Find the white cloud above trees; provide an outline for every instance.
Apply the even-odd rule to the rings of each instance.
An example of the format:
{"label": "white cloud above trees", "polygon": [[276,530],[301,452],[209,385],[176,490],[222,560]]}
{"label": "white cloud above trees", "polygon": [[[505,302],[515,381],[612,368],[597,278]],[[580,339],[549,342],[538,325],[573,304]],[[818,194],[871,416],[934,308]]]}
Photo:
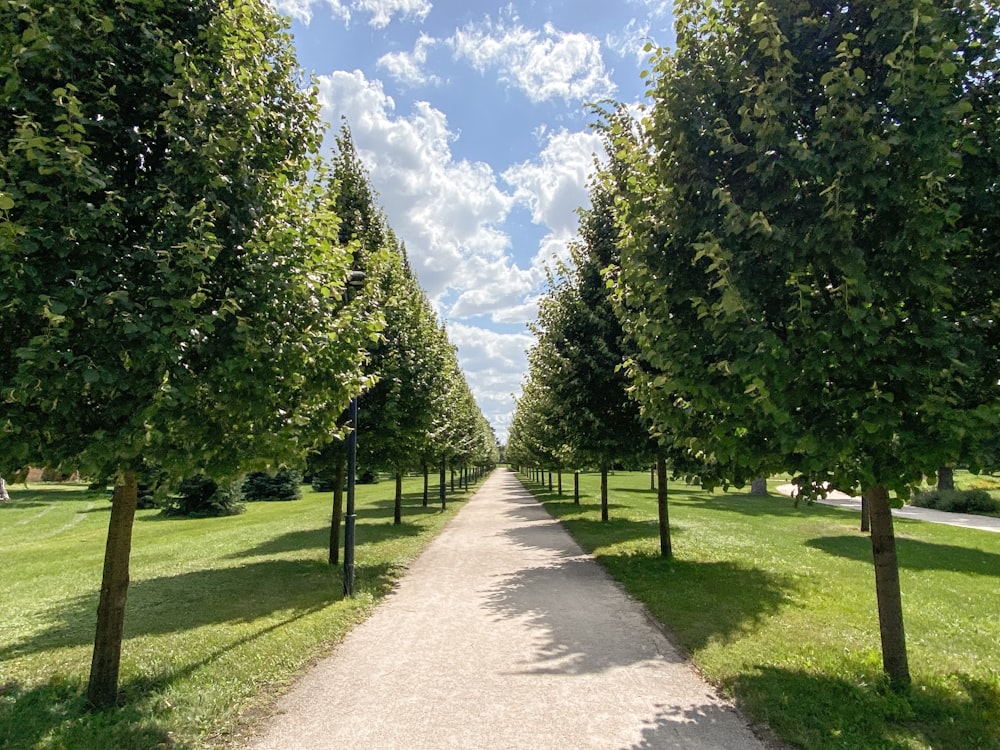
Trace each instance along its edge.
{"label": "white cloud above trees", "polygon": [[470,24],[459,30],[448,40],[457,59],[467,61],[479,72],[495,71],[501,81],[520,90],[533,103],[559,98],[568,103],[590,101],[611,96],[616,88],[605,68],[599,39],[586,33],[560,31],[549,22],[540,29],[527,29],[514,20],[513,25],[489,22]]}

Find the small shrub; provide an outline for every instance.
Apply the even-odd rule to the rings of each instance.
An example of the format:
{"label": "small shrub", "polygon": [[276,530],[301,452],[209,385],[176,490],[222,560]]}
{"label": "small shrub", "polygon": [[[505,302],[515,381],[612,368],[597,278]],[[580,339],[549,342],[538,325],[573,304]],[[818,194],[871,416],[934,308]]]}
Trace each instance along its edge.
{"label": "small shrub", "polygon": [[205,475],[199,475],[182,480],[177,489],[177,494],[163,512],[167,515],[182,515],[192,517],[224,516],[237,514],[243,512],[242,498],[238,483],[221,486]]}
{"label": "small shrub", "polygon": [[331,478],[316,476],[312,478],[311,486],[314,491],[322,493],[334,491],[335,486],[335,480]]}
{"label": "small shrub", "polygon": [[301,472],[287,469],[281,469],[273,475],[263,472],[254,472],[248,475],[242,486],[243,498],[249,501],[268,500],[293,500],[301,498]]}
{"label": "small shrub", "polygon": [[1000,504],[985,490],[933,490],[915,495],[911,500],[911,505],[949,512],[970,513],[991,513],[1000,511]]}

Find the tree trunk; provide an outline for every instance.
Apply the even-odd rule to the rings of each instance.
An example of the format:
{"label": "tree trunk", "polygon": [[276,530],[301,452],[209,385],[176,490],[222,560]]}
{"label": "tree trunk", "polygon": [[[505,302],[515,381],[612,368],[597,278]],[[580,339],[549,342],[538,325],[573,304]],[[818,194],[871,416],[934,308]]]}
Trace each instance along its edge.
{"label": "tree trunk", "polygon": [[446,461],[444,457],[442,457],[440,465],[439,480],[439,493],[441,506],[442,510],[446,508]]}
{"label": "tree trunk", "polygon": [[893,686],[898,689],[907,687],[911,682],[908,668],[898,568],[892,518],[887,489],[882,486],[874,486],[867,489],[865,493],[869,500],[872,531],[871,535],[883,661],[883,667]]}
{"label": "tree trunk", "polygon": [[754,496],[767,496],[768,494],[766,478],[756,478],[751,483],[750,494]]}
{"label": "tree trunk", "polygon": [[422,463],[423,483],[423,490],[422,505],[424,508],[428,507],[429,497],[429,468],[428,463],[425,458]]}
{"label": "tree trunk", "polygon": [[395,473],[395,486],[394,509],[394,525],[401,525],[402,521],[402,476],[401,472],[397,470]]}
{"label": "tree trunk", "polygon": [[609,521],[608,496],[608,469],[606,465],[601,465],[601,519],[603,523]]}
{"label": "tree trunk", "polygon": [[121,473],[114,489],[105,554],[102,581],[97,616],[96,632],[87,695],[88,702],[98,708],[110,707],[116,703],[117,697],[126,601],[129,583],[129,565],[133,526],[137,503],[137,477],[135,471],[127,470]]}
{"label": "tree trunk", "polygon": [[574,504],[578,505],[580,504],[579,481],[579,471],[574,471]]}
{"label": "tree trunk", "polygon": [[453,495],[455,492],[455,472],[454,468],[450,468],[450,490]]}
{"label": "tree trunk", "polygon": [[672,544],[669,524],[668,501],[668,488],[666,458],[661,455],[657,457],[656,467],[657,481],[657,500],[661,557],[672,557]]}
{"label": "tree trunk", "polygon": [[937,477],[937,491],[951,491],[955,489],[954,476],[954,471],[952,466],[942,466],[938,468]]}
{"label": "tree trunk", "polygon": [[657,463],[654,463],[650,468],[650,490],[653,491],[657,490],[656,483],[656,474],[658,470],[658,465],[659,459],[657,459]]}
{"label": "tree trunk", "polygon": [[870,532],[870,502],[867,493],[862,493],[860,532]]}
{"label": "tree trunk", "polygon": [[553,489],[553,479],[552,472],[550,469],[548,472],[548,492],[552,493]]}
{"label": "tree trunk", "polygon": [[329,553],[328,560],[330,565],[337,565],[339,561],[339,547],[340,529],[343,518],[344,498],[344,482],[346,474],[346,458],[338,459],[335,472],[331,521],[329,540]]}
{"label": "tree trunk", "polygon": [[561,496],[563,495],[563,482],[562,471],[560,468],[558,471],[558,481],[557,485],[558,489],[558,495]]}

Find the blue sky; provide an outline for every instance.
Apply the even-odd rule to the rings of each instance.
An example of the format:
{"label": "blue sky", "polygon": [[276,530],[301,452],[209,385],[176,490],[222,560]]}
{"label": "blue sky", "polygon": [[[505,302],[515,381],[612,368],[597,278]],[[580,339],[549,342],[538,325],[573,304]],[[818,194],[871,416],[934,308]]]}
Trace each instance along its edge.
{"label": "blue sky", "polygon": [[587,103],[610,97],[631,104],[642,99],[646,41],[668,47],[673,41],[670,0],[528,0],[504,3],[451,0],[271,0],[280,12],[289,16],[300,64],[318,80],[324,118],[336,129],[344,116],[391,225],[406,245],[412,266],[458,349],[459,361],[481,408],[503,441],[526,368],[525,351],[533,340],[526,325],[535,318],[547,266],[564,255],[577,230],[576,209],[587,202],[587,181],[600,143],[588,127]]}

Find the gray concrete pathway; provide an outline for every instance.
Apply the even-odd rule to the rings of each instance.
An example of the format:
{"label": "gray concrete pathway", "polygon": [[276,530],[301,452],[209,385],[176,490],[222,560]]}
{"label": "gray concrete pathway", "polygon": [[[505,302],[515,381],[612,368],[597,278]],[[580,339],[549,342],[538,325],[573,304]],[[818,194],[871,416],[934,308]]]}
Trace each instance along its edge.
{"label": "gray concrete pathway", "polygon": [[330,656],[305,675],[279,703],[249,745],[249,750],[357,750],[630,749],[748,750],[768,747],[751,733],[744,719],[695,673],[637,603],[626,595],[505,469],[498,469],[412,566],[396,590]]}
{"label": "gray concrete pathway", "polygon": [[[947,512],[915,506],[906,505],[902,508],[892,508],[893,517],[904,518],[993,532],[1000,532],[1000,518],[973,514]],[[861,497],[853,497],[838,491],[832,491],[827,498],[817,502],[861,513]],[[795,484],[784,484],[775,489],[780,493],[791,497],[796,489]]]}

